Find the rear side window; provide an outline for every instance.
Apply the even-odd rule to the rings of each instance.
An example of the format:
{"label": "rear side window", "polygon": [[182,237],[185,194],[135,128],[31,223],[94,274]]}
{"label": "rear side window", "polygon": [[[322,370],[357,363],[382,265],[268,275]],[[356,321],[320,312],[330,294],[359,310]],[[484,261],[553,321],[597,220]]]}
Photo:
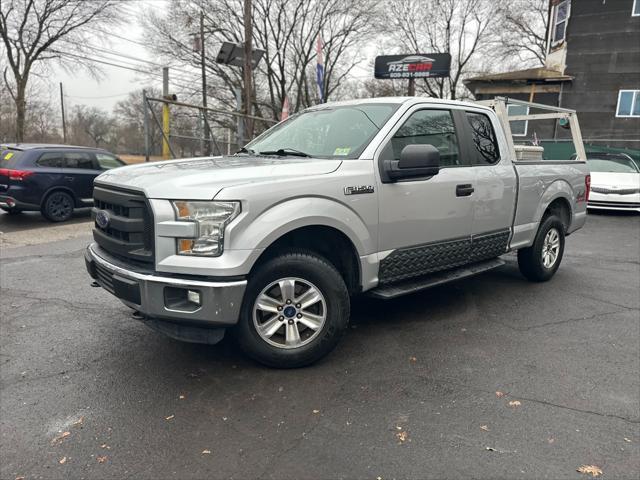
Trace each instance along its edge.
{"label": "rear side window", "polygon": [[64,168],[90,169],[95,169],[91,154],[84,152],[68,152],[64,154]]}
{"label": "rear side window", "polygon": [[45,153],[40,156],[36,163],[40,166],[44,167],[53,168],[61,168],[63,164],[63,154],[60,152],[51,152],[49,153]]}
{"label": "rear side window", "polygon": [[115,168],[123,166],[123,162],[116,157],[112,155],[100,153],[96,153],[96,158],[98,162],[100,168],[104,170]]}
{"label": "rear side window", "polygon": [[471,128],[472,139],[476,154],[472,164],[481,165],[494,164],[499,161],[500,155],[496,137],[490,118],[486,114],[471,112],[465,112],[469,124]]}
{"label": "rear side window", "polygon": [[437,148],[440,154],[440,163],[441,167],[461,166],[457,136],[451,112],[447,110],[424,110],[415,111],[398,130],[384,149],[381,155],[382,159],[390,159],[399,160],[401,152],[405,146],[416,144],[428,144]]}

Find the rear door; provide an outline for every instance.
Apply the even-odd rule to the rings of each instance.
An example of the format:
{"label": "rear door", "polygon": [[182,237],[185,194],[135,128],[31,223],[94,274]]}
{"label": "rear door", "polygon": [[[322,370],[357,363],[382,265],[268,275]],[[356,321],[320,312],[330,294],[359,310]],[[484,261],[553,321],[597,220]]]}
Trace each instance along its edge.
{"label": "rear door", "polygon": [[517,182],[516,173],[507,153],[506,145],[502,145],[496,132],[500,132],[496,117],[485,110],[467,109],[464,113],[466,121],[463,125],[467,131],[465,135],[471,163],[473,163],[474,183],[471,262],[495,257],[505,252],[513,223],[516,198]]}
{"label": "rear door", "polygon": [[93,181],[95,177],[101,173],[98,169],[92,152],[82,151],[67,151],[64,153],[63,172],[65,183],[82,203],[91,203],[93,191]]}

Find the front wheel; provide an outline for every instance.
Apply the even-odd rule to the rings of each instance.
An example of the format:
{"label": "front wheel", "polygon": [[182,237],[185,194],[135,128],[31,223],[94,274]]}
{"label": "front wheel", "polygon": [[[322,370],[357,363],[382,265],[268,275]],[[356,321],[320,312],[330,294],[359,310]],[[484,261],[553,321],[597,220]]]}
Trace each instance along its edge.
{"label": "front wheel", "polygon": [[349,296],[344,280],[335,267],[323,258],[312,253],[301,251],[297,251],[277,256],[258,267],[249,280],[236,333],[240,346],[247,355],[268,366],[280,368],[294,368],[308,365],[327,355],[337,344],[348,323],[350,309]]}
{"label": "front wheel", "polygon": [[521,273],[529,280],[539,282],[548,281],[556,272],[560,265],[564,251],[565,241],[564,225],[560,219],[554,215],[543,217],[535,239],[533,245],[530,247],[518,250],[518,262]]}

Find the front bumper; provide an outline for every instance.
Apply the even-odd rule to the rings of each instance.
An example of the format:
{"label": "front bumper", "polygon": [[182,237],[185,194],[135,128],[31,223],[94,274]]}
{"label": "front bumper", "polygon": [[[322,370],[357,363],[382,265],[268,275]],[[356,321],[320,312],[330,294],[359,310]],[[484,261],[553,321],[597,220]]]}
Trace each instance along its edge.
{"label": "front bumper", "polygon": [[620,211],[633,211],[640,212],[640,194],[618,195],[620,194],[604,194],[591,191],[587,208],[592,209],[613,210]]}
{"label": "front bumper", "polygon": [[[119,263],[103,251],[95,243],[86,248],[85,255],[85,262],[87,270],[93,279],[102,287],[117,297],[128,306],[137,310],[147,317],[166,320],[198,327],[223,327],[237,324],[247,280],[211,281],[197,280],[192,277],[168,276],[161,276],[153,272],[138,270]],[[180,300],[183,292],[185,299],[188,291],[199,293],[200,305]]]}

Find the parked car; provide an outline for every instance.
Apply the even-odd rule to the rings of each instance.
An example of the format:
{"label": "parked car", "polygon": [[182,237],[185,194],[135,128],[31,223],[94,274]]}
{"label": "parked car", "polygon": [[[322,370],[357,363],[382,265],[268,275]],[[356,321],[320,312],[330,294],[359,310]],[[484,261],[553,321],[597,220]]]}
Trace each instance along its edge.
{"label": "parked car", "polygon": [[8,144],[0,146],[0,209],[11,214],[15,214],[25,211],[41,211],[44,217],[53,222],[61,222],[71,218],[74,208],[93,206],[93,182],[96,177],[107,170],[125,165],[117,156],[102,149],[61,145],[29,144]]}
{"label": "parked car", "polygon": [[[86,268],[96,283],[134,309],[147,325],[180,340],[216,344],[231,327],[245,353],[267,365],[287,368],[303,366],[320,359],[334,347],[348,323],[351,296],[365,294],[382,299],[394,298],[504,265],[501,255],[516,250],[521,273],[532,281],[548,281],[559,268],[565,246],[565,236],[584,226],[590,176],[585,161],[517,161],[512,140],[503,129],[499,112],[506,112],[505,100],[491,107],[472,103],[414,97],[369,99],[318,105],[277,124],[231,157],[204,158],[130,166],[103,173],[95,182],[94,241],[85,252]],[[574,131],[579,153],[584,151],[577,127]]]}
{"label": "parked car", "polygon": [[634,159],[623,153],[589,153],[587,159],[587,163],[591,173],[591,192],[588,204],[588,209],[596,209],[640,212],[640,166]]}

